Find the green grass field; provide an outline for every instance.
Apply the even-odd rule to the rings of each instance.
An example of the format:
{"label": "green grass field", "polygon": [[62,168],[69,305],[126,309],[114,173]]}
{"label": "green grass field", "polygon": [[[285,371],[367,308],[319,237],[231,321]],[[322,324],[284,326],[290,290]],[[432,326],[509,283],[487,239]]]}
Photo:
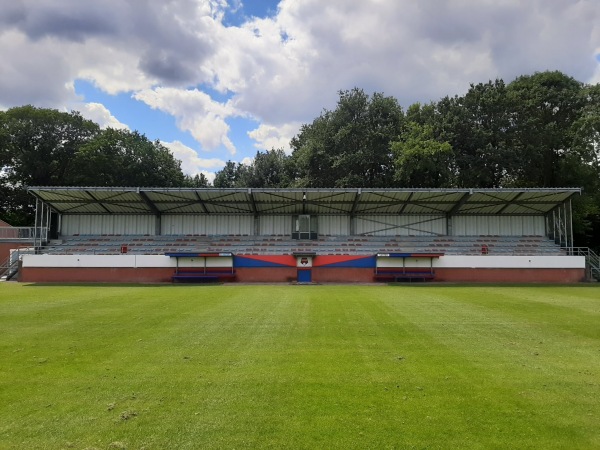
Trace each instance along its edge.
{"label": "green grass field", "polygon": [[53,286],[0,284],[0,449],[112,449],[288,448],[292,449],[479,448],[585,449],[600,448],[600,286],[355,286]]}

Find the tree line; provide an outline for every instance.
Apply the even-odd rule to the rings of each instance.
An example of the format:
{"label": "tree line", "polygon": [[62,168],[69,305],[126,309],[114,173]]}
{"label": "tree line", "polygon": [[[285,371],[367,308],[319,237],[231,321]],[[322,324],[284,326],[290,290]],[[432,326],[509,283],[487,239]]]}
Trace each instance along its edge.
{"label": "tree line", "polygon": [[[550,71],[521,76],[507,84],[502,79],[471,85],[465,95],[444,98],[427,104],[414,103],[404,110],[396,98],[379,93],[369,95],[359,88],[340,92],[335,110],[325,110],[310,123],[304,124],[290,143],[291,154],[279,149],[259,151],[249,165],[229,161],[215,174],[214,187],[285,187],[448,188],[552,187],[582,187],[584,194],[575,201],[575,226],[578,245],[597,247],[600,236],[600,85],[586,85],[560,72]],[[16,225],[27,224],[31,217],[31,199],[26,195],[25,186],[88,186],[206,187],[210,184],[204,175],[187,176],[182,173],[180,162],[158,141],[152,141],[135,131],[102,129],[76,112],[67,113],[24,105],[0,113],[0,218]]]}
{"label": "tree line", "polygon": [[471,85],[465,95],[444,98],[428,104],[412,104],[404,111],[395,98],[376,93],[370,96],[358,88],[341,92],[335,109],[323,111],[312,123],[303,125],[291,142],[292,153],[288,156],[281,150],[258,152],[251,165],[236,164],[230,161],[216,175],[214,185],[218,187],[270,187],[465,188],[582,187],[583,195],[575,199],[574,224],[577,245],[600,248],[600,85],[586,85],[560,72],[553,71],[520,76],[507,85],[502,79]]}

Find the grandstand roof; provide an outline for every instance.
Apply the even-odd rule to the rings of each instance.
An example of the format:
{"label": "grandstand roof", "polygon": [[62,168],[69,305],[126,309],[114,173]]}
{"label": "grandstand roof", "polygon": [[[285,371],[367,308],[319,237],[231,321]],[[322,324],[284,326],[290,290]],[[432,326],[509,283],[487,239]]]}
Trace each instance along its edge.
{"label": "grandstand roof", "polygon": [[408,189],[318,188],[314,189],[302,188],[279,189],[271,188],[135,188],[121,187],[30,187],[29,192],[60,214],[248,214],[274,215],[305,214],[394,215],[398,214],[501,215],[542,215],[551,211],[574,195],[582,193],[580,188],[470,189]]}

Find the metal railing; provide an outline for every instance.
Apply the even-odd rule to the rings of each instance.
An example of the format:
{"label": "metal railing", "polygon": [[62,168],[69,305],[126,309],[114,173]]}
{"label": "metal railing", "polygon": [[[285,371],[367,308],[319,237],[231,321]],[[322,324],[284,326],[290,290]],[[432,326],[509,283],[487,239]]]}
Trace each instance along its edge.
{"label": "metal railing", "polygon": [[600,281],[600,257],[594,251],[587,247],[573,247],[569,249],[569,254],[576,256],[585,256],[586,262],[586,271],[588,274],[588,278],[593,279]]}
{"label": "metal railing", "polygon": [[18,265],[19,259],[14,260],[16,261],[11,261],[10,256],[7,260],[0,265],[0,278],[1,278],[7,281],[11,279],[18,271]]}
{"label": "metal railing", "polygon": [[24,248],[22,249],[16,249],[11,252],[9,257],[4,261],[0,265],[0,279],[7,281],[14,277],[18,273],[19,263],[23,254],[35,254],[35,248]]}
{"label": "metal railing", "polygon": [[37,240],[46,241],[48,233],[48,227],[0,227],[0,240],[21,240],[32,241]]}

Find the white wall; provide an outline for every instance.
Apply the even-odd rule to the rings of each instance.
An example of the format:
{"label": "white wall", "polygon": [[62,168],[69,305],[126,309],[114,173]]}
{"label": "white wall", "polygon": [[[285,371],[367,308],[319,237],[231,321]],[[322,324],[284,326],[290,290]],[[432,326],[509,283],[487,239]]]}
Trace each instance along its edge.
{"label": "white wall", "polygon": [[[77,235],[155,235],[156,218],[152,215],[110,215],[63,215],[61,234],[66,236]],[[203,235],[254,235],[254,217],[249,215],[163,215],[161,219],[161,235],[184,235],[188,234]],[[543,236],[545,232],[545,219],[541,216],[453,216],[452,221],[453,235],[493,235],[508,236],[531,235]],[[434,235],[443,235],[447,233],[445,216],[424,215],[412,216],[356,216],[355,221],[355,233],[379,236]],[[350,235],[350,217],[341,215],[324,215],[318,217],[319,234],[325,236]],[[264,216],[259,218],[259,235],[289,235],[291,231],[291,215],[282,216]]]}
{"label": "white wall", "polygon": [[446,220],[445,216],[424,215],[411,215],[399,216],[356,216],[355,229],[356,234],[366,234],[378,236],[413,235],[427,235],[446,234]]}
{"label": "white wall", "polygon": [[78,235],[100,235],[104,234],[113,235],[117,234],[128,235],[155,235],[155,216],[147,215],[107,215],[63,215],[61,225],[61,234],[67,236]]}
{"label": "white wall", "polygon": [[321,236],[346,236],[350,235],[350,216],[334,215],[323,215],[317,217],[318,223],[318,234]]}
{"label": "white wall", "polygon": [[[433,268],[517,268],[521,269],[530,268],[538,269],[545,268],[558,268],[581,269],[585,268],[585,257],[581,256],[476,256],[451,255],[446,255],[439,258],[433,258]],[[402,258],[377,257],[377,266],[381,268],[393,268],[402,267]],[[405,266],[414,267],[430,267],[431,262],[430,258],[406,258]]]}
{"label": "white wall", "polygon": [[[399,268],[403,267],[403,258],[379,257],[377,259],[377,268]],[[404,267],[423,268],[430,268],[432,264],[432,258],[405,258]],[[435,268],[436,259],[433,259],[433,264]]]}
{"label": "white wall", "polygon": [[161,219],[161,235],[184,235],[188,234],[207,235],[254,235],[254,217],[247,215],[164,215]]}
{"label": "white wall", "polygon": [[[23,267],[83,268],[131,268],[176,267],[176,259],[167,256],[159,255],[23,255],[22,260]],[[233,263],[233,257],[196,257],[192,258],[179,258],[179,267],[204,267],[206,259],[206,267],[232,267]]]}
{"label": "white wall", "polygon": [[261,216],[259,219],[260,223],[259,228],[259,234],[262,236],[276,235],[283,236],[290,236],[292,229],[292,215],[278,215],[276,216]]}
{"label": "white wall", "polygon": [[[73,267],[127,267],[131,268],[148,267],[176,267],[175,258],[159,255],[22,255],[23,267],[60,267],[64,268]],[[585,268],[585,257],[580,256],[461,256],[447,255],[442,257],[433,259],[433,268],[564,268],[581,269]],[[214,258],[206,258],[206,267],[232,267],[232,257],[216,257]],[[402,267],[402,258],[379,257],[377,261],[377,267]],[[204,258],[180,258],[179,267],[204,267]],[[417,267],[430,267],[430,258],[407,258],[406,266]]]}
{"label": "white wall", "polygon": [[453,218],[453,235],[490,235],[511,236],[534,235],[541,236],[545,235],[545,218],[541,216],[455,216]]}

